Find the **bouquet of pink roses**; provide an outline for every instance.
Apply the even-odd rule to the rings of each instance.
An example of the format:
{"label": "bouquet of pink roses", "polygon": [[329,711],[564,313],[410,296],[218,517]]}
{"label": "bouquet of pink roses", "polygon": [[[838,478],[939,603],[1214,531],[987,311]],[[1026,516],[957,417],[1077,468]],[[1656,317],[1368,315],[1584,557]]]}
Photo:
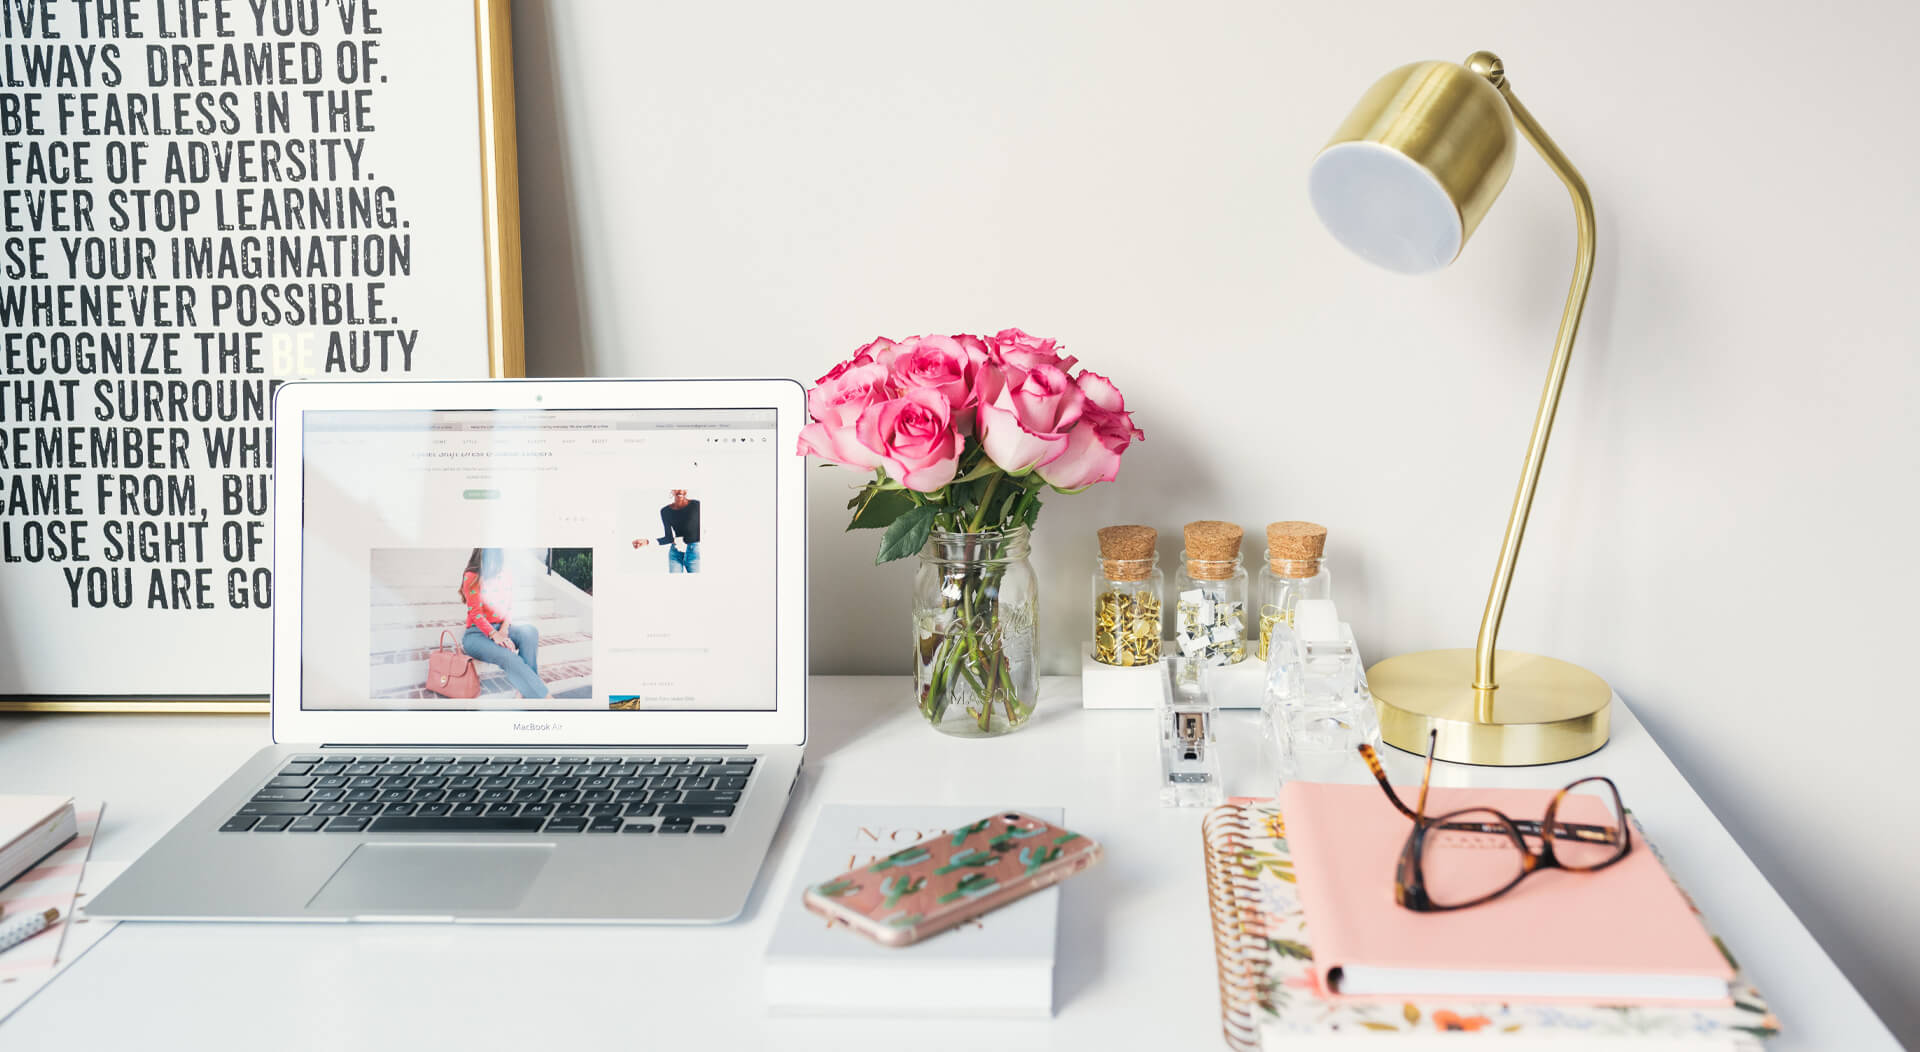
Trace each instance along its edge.
{"label": "bouquet of pink roses", "polygon": [[1025,560],[1026,536],[1038,517],[1042,491],[1074,492],[1116,477],[1123,452],[1141,436],[1118,389],[1106,378],[1085,369],[1074,375],[1075,358],[1061,354],[1056,342],[1009,328],[991,336],[919,336],[899,342],[877,338],[820,379],[807,395],[811,422],[800,434],[798,452],[874,473],[851,502],[851,528],[884,529],[876,563],[903,558],[933,544],[932,563],[923,563],[915,614],[916,679],[919,708],[931,723],[948,733],[989,734],[1018,728],[1031,714],[1039,685],[1035,657],[1035,587]]}
{"label": "bouquet of pink roses", "polygon": [[975,533],[1035,524],[1043,488],[1070,494],[1116,477],[1123,452],[1144,434],[1135,427],[1119,390],[1107,378],[1087,370],[1072,374],[1078,359],[1060,353],[1056,342],[1009,328],[991,336],[916,336],[900,342],[878,338],[821,377],[807,395],[811,422],[800,435],[798,452],[876,474],[848,506],[855,512],[849,528],[885,528],[877,563],[918,552],[933,529]]}

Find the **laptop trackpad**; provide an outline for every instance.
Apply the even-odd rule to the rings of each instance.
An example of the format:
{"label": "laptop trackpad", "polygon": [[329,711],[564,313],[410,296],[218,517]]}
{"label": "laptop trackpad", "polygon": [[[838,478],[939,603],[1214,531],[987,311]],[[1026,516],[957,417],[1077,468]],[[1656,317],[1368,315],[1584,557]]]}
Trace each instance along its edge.
{"label": "laptop trackpad", "polygon": [[365,843],[356,849],[307,905],[307,909],[350,914],[455,914],[509,910],[518,905],[551,855],[553,844],[526,844],[518,845]]}

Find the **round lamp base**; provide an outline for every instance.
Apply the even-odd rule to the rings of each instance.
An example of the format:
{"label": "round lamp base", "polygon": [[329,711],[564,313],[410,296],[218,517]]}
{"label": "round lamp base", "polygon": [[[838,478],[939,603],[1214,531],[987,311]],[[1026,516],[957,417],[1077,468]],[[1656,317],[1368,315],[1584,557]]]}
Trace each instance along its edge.
{"label": "round lamp base", "polygon": [[1491,766],[1520,766],[1559,763],[1592,753],[1608,741],[1611,688],[1598,675],[1565,661],[1521,652],[1496,651],[1495,670],[1499,688],[1492,692],[1491,714],[1475,712],[1479,694],[1474,689],[1474,650],[1464,648],[1419,652],[1386,659],[1368,669],[1369,686],[1378,708],[1383,741],[1395,747],[1424,757],[1430,730],[1438,730],[1435,758],[1452,762]]}

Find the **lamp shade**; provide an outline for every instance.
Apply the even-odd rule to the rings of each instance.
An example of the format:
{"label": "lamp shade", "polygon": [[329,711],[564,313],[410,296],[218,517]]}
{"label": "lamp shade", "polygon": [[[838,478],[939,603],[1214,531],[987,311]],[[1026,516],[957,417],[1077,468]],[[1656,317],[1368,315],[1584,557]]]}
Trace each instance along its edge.
{"label": "lamp shade", "polygon": [[1513,116],[1499,90],[1483,75],[1455,62],[1431,61],[1406,65],[1387,74],[1368,90],[1315,159],[1308,179],[1312,206],[1333,236],[1361,257],[1397,273],[1416,274],[1441,269],[1456,257],[1508,180],[1516,150]]}

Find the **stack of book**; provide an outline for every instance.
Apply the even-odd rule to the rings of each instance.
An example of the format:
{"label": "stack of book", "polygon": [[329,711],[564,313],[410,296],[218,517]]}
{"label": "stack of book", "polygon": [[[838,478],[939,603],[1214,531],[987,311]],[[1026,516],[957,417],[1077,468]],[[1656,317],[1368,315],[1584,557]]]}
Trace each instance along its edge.
{"label": "stack of book", "polygon": [[70,798],[53,796],[0,796],[0,886],[7,885],[75,836],[77,831],[75,806]]}
{"label": "stack of book", "polygon": [[[1237,801],[1209,814],[1206,825],[1208,874],[1226,1037],[1235,1048],[1344,1048],[1356,1038],[1398,1035],[1393,1047],[1460,1049],[1468,1034],[1490,1038],[1501,1051],[1627,1047],[1649,1050],[1755,1049],[1778,1029],[1775,1020],[1636,827],[1634,851],[1597,873],[1544,872],[1483,905],[1452,911],[1415,913],[1394,899],[1395,864],[1412,825],[1375,786],[1290,782],[1277,801]],[[1428,797],[1429,815],[1477,805],[1525,818],[1544,814],[1552,791],[1435,788]]]}

